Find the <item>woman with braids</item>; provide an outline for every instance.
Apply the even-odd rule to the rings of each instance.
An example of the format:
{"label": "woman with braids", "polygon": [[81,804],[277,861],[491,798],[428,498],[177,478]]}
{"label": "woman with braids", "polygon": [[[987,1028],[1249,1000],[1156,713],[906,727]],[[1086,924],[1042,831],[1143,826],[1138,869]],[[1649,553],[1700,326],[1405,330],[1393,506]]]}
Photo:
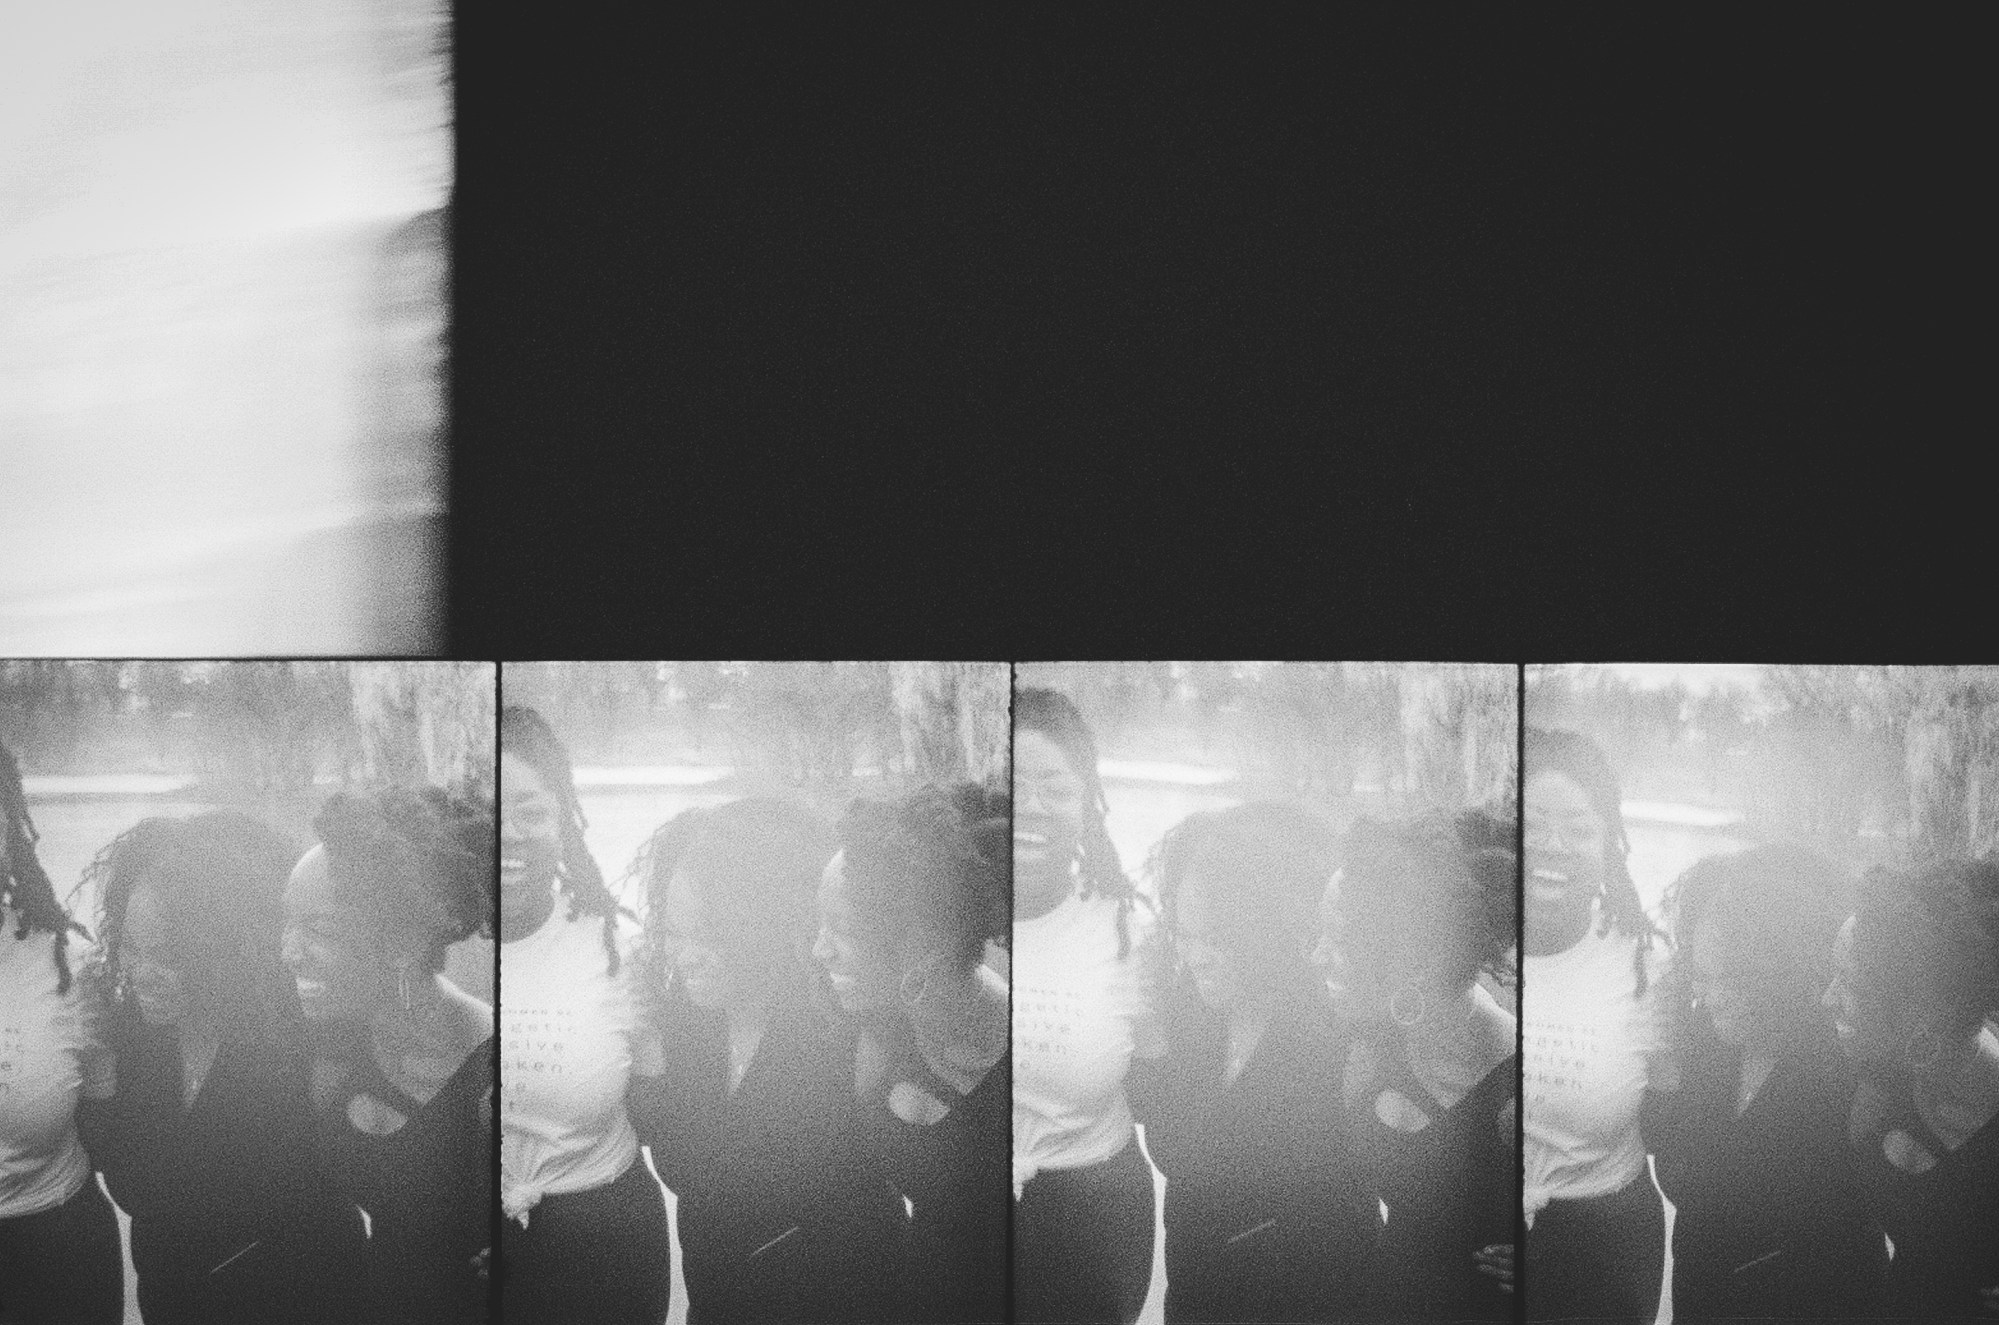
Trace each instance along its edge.
{"label": "woman with braids", "polygon": [[1819,998],[1831,976],[1833,938],[1848,910],[1846,881],[1834,864],[1800,848],[1766,846],[1698,861],[1674,883],[1666,898],[1678,956],[1694,1002],[1682,1038],[1683,1089],[1662,1097],[1644,1124],[1662,1186],[1676,1208],[1673,1242],[1673,1307],[1676,1321],[1787,1317],[1823,1320],[1877,1316],[1885,1249],[1843,1162],[1846,1111],[1854,1088]]}
{"label": "woman with braids", "polygon": [[658,1044],[644,1017],[635,979],[636,925],[620,923],[620,910],[588,850],[569,755],[546,721],[532,709],[508,705],[501,714],[500,1006],[504,1043],[501,1108],[501,1318],[512,1325],[589,1321],[603,1325],[659,1325],[668,1312],[670,1293],[668,1218],[662,1193],[644,1164],[625,1098],[634,1078],[660,1071]]}
{"label": "woman with braids", "polygon": [[1386,826],[1364,821],[1352,831],[1343,868],[1326,887],[1320,959],[1334,1002],[1355,1037],[1340,1091],[1368,1171],[1371,1195],[1386,1206],[1387,1217],[1367,1263],[1364,1298],[1366,1320],[1498,1321],[1512,1319],[1518,1168],[1515,1017],[1479,981],[1480,973],[1511,984],[1518,873],[1513,824],[1476,810],[1450,820],[1426,819]]}
{"label": "woman with braids", "polygon": [[365,1233],[360,1213],[330,1182],[316,1145],[306,1030],[293,980],[281,963],[284,884],[298,851],[288,840],[246,814],[220,809],[186,819],[146,818],[105,847],[87,871],[102,897],[101,930],[118,999],[110,1021],[119,1074],[118,1092],[85,1137],[118,1205],[131,1216],[131,1252],[141,1313],[148,1325],[196,1325],[346,1322],[358,1320],[356,1286]]}
{"label": "woman with braids", "polygon": [[862,1023],[852,1078],[885,1175],[906,1202],[896,1319],[912,1322],[997,1321],[1005,1304],[1008,1214],[1009,1002],[1006,982],[982,961],[988,941],[1003,938],[1009,914],[1010,813],[1006,797],[969,784],[952,789],[926,788],[894,801],[856,800],[839,825],[841,849],[827,866],[818,887],[820,927],[813,949],[843,1011]]}
{"label": "woman with braids", "polygon": [[92,1177],[93,1163],[77,1133],[77,1110],[111,1096],[115,1074],[111,1056],[100,1042],[101,999],[96,985],[74,970],[68,936],[84,932],[60,904],[36,853],[37,833],[27,807],[21,773],[12,753],[0,744],[0,939],[0,1323],[51,1322],[61,1325],[117,1325],[123,1313],[122,1255],[115,1213]]}
{"label": "woman with braids", "polygon": [[680,814],[655,831],[633,866],[645,889],[648,964],[659,1006],[667,1064],[647,1134],[661,1177],[676,1194],[691,1324],[882,1320],[892,1304],[891,1252],[903,1211],[871,1157],[855,1087],[853,1034],[834,1026],[822,1001],[812,958],[815,889],[834,848],[829,833],[805,808],[785,799],[752,797]]}
{"label": "woman with braids", "polygon": [[1052,690],[1028,687],[1014,693],[1013,960],[1013,1283],[1016,1320],[1131,1322],[1147,1296],[1153,1252],[1153,1187],[1150,1169],[1138,1143],[1123,1083],[1134,1058],[1158,1058],[1166,1048],[1155,1008],[1164,966],[1150,908],[1123,873],[1108,834],[1094,740],[1073,701]]}
{"label": "woman with braids", "polygon": [[491,1241],[492,1186],[490,1092],[496,1078],[494,1010],[441,975],[446,948],[491,926],[493,891],[492,810],[429,787],[334,794],[314,821],[321,841],[299,861],[286,888],[285,958],[321,1047],[314,1082],[323,1152],[335,1182],[370,1218],[363,1322],[464,1325],[487,1320],[490,1294],[482,1266]]}
{"label": "woman with braids", "polygon": [[1347,1045],[1327,1018],[1323,988],[1310,960],[1312,919],[1333,866],[1333,832],[1313,814],[1286,804],[1264,801],[1190,815],[1166,834],[1151,859],[1181,976],[1162,1008],[1170,1052],[1159,1070],[1133,1073],[1127,1088],[1146,1128],[1147,1148],[1167,1180],[1165,1202],[1166,1319],[1170,1322],[1329,1322],[1352,1318],[1361,1263],[1378,1223],[1340,1106],[1339,1073]]}
{"label": "woman with braids", "polygon": [[1999,1010],[1999,864],[1988,861],[1931,861],[1905,873],[1874,872],[1864,881],[1858,912],[1843,924],[1834,947],[1834,976],[1825,994],[1838,1039],[1861,1076],[1846,1117],[1849,1160],[1875,1217],[1893,1244],[1886,1315],[1897,1320],[1991,1319],[1999,1314],[1999,1108],[1999,1039],[1991,1022]]}
{"label": "woman with braids", "polygon": [[1667,993],[1660,983],[1664,959],[1654,951],[1655,933],[1626,867],[1627,845],[1615,776],[1595,744],[1574,733],[1528,728],[1524,740],[1523,805],[1525,860],[1522,980],[1524,1032],[1524,1206],[1528,1235],[1525,1296],[1530,1319],[1653,1320],[1662,1296],[1665,1246],[1663,1198],[1650,1174],[1641,1122],[1649,1092],[1678,1088]]}

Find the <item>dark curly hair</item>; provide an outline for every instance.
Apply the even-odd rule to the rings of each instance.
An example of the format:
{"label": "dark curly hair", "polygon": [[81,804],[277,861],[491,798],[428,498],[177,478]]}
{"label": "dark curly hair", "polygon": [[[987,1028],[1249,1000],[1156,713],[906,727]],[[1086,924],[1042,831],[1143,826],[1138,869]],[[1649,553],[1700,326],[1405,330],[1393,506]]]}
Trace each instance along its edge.
{"label": "dark curly hair", "polygon": [[422,786],[335,793],[322,807],[312,825],[325,846],[335,897],[379,932],[390,932],[428,921],[434,910],[441,918],[429,936],[427,970],[441,971],[449,946],[477,934],[491,932],[494,904],[493,814],[491,804],[455,796],[435,786]]}
{"label": "dark curly hair", "polygon": [[1337,840],[1332,828],[1314,813],[1281,801],[1256,801],[1224,809],[1197,812],[1181,820],[1159,841],[1146,864],[1169,918],[1174,914],[1187,876],[1197,874],[1218,899],[1223,930],[1217,937],[1248,978],[1274,996],[1290,990],[1315,998],[1320,980],[1298,940],[1312,930],[1317,906],[1336,863]]}
{"label": "dark curly hair", "polygon": [[725,954],[736,977],[758,990],[766,1007],[812,1006],[818,969],[808,954],[817,923],[816,890],[821,874],[834,852],[834,841],[823,823],[800,803],[773,797],[748,797],[716,806],[685,810],[658,828],[638,851],[628,874],[642,882],[644,902],[644,961],[655,998],[667,989],[670,935],[664,918],[667,884],[676,872],[684,872],[700,891],[709,941]]}
{"label": "dark curly hair", "polygon": [[519,757],[535,770],[557,801],[562,850],[557,884],[568,900],[568,917],[573,920],[584,914],[600,917],[609,973],[615,976],[620,966],[617,930],[620,907],[588,849],[585,838],[587,824],[574,783],[573,767],[568,751],[546,720],[533,708],[511,704],[502,708],[498,734],[501,754]]}
{"label": "dark curly hair", "polygon": [[283,925],[283,891],[299,852],[289,839],[251,816],[235,810],[214,810],[183,819],[154,817],[141,820],[100,850],[83,875],[98,886],[106,978],[114,989],[121,987],[120,949],[130,897],[141,881],[156,889],[168,918],[171,945],[182,976],[207,993],[226,1037],[256,1035],[299,1015],[295,986],[280,960]]}
{"label": "dark curly hair", "polygon": [[1081,832],[1080,892],[1084,896],[1105,895],[1117,902],[1116,921],[1120,960],[1130,953],[1129,916],[1136,903],[1152,904],[1138,892],[1123,870],[1107,831],[1108,802],[1101,785],[1095,741],[1080,711],[1067,696],[1046,687],[1022,687],[1014,691],[1012,720],[1014,731],[1036,731],[1049,739],[1061,750],[1084,785],[1088,810]]}
{"label": "dark curly hair", "polygon": [[1339,899],[1353,951],[1361,955],[1409,949],[1411,937],[1422,936],[1433,976],[1452,988],[1470,985],[1482,971],[1509,985],[1515,975],[1506,957],[1517,939],[1518,858],[1511,826],[1488,812],[1468,809],[1448,818],[1434,815],[1388,824],[1362,819],[1348,834]]}
{"label": "dark curly hair", "polygon": [[4,816],[4,852],[0,858],[0,906],[14,909],[19,914],[14,938],[20,942],[37,933],[52,935],[52,955],[58,975],[58,993],[68,993],[72,982],[67,956],[68,935],[75,932],[89,941],[88,931],[68,913],[56,897],[51,881],[39,861],[35,846],[40,839],[27,806],[23,778],[14,755],[0,743],[0,816]]}
{"label": "dark curly hair", "polygon": [[1005,793],[965,782],[952,787],[926,786],[895,800],[856,799],[838,824],[839,843],[845,854],[845,881],[858,928],[867,942],[884,952],[943,947],[960,970],[971,970],[981,961],[986,943],[1007,935],[1011,913],[1010,799]]}
{"label": "dark curly hair", "polygon": [[1677,947],[1684,952],[1690,936],[1705,917],[1717,926],[1718,957],[1731,983],[1739,987],[1758,1020],[1789,1038],[1808,1034],[1826,1021],[1818,1000],[1834,975],[1833,946],[1837,932],[1852,908],[1854,886],[1835,863],[1808,849],[1784,845],[1769,845],[1703,858],[1687,869],[1667,890],[1665,902]]}
{"label": "dark curly hair", "polygon": [[1871,869],[1863,880],[1853,936],[1857,987],[1895,1008],[1905,1020],[1946,1038],[1963,1037],[1999,1011],[1999,865],[1989,860],[1947,860],[1924,863],[1906,871]]}
{"label": "dark curly hair", "polygon": [[1634,942],[1633,963],[1637,994],[1643,995],[1648,985],[1646,958],[1655,937],[1661,934],[1646,913],[1626,864],[1630,844],[1623,825],[1619,785],[1607,759],[1596,745],[1580,733],[1529,726],[1524,733],[1522,789],[1537,772],[1554,771],[1570,777],[1584,792],[1604,828],[1607,840],[1605,858],[1600,862],[1603,873],[1603,932],[1613,931]]}

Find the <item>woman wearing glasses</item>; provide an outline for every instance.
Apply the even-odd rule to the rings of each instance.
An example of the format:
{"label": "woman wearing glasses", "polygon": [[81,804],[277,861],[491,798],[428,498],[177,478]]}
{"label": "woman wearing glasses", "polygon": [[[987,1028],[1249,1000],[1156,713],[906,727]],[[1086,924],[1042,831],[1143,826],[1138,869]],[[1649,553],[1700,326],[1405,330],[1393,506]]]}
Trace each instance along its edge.
{"label": "woman wearing glasses", "polygon": [[644,1014],[635,971],[636,926],[624,919],[584,841],[585,824],[567,751],[538,712],[511,705],[501,715],[500,1011],[504,1035],[501,1110],[501,1318],[510,1325],[549,1325],[584,1320],[610,1325],[659,1325],[670,1307],[670,1244],[665,1199],[644,1164],[626,1099],[635,1082],[660,1070],[658,1045]]}
{"label": "woman wearing glasses", "polygon": [[1013,1302],[1019,1321],[1131,1322],[1147,1297],[1153,1253],[1153,1186],[1124,1090],[1133,1059],[1156,1058],[1166,1051],[1156,1009],[1165,966],[1153,911],[1124,875],[1108,835],[1094,740],[1074,702],[1052,690],[1025,687],[1014,698],[1013,945]]}

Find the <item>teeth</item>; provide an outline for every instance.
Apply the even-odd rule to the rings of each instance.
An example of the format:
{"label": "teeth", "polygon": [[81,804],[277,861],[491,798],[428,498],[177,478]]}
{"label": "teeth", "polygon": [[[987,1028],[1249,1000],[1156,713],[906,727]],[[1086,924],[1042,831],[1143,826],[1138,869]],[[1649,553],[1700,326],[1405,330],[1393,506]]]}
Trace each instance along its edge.
{"label": "teeth", "polygon": [[1568,875],[1541,868],[1536,868],[1531,871],[1532,876],[1538,880],[1546,880],[1558,884],[1566,884],[1570,881]]}
{"label": "teeth", "polygon": [[1041,835],[1029,832],[1017,831],[1013,834],[1014,842],[1031,845],[1045,845],[1047,839]]}

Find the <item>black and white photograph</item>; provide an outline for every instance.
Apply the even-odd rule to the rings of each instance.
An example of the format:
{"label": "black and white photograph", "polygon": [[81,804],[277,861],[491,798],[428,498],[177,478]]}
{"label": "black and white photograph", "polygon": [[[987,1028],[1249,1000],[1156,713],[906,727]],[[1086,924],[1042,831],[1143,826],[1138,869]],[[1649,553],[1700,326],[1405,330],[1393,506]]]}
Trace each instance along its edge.
{"label": "black and white photograph", "polygon": [[722,1325],[734,1322],[973,1322],[1005,1319],[1007,1204],[1004,1117],[1008,1102],[1009,670],[1005,663],[847,662],[506,663],[502,666],[500,996],[502,1030],[500,1318],[512,1325]]}
{"label": "black and white photograph", "polygon": [[450,207],[454,179],[449,4],[444,0],[71,0],[10,6],[0,26],[0,454],[7,500],[0,531],[0,655],[180,657],[439,654],[444,647]]}
{"label": "black and white photograph", "polygon": [[489,1318],[497,1043],[493,1007],[495,666],[452,662],[169,662],[0,660],[0,1101],[0,1320],[9,1325],[466,1325]]}
{"label": "black and white photograph", "polygon": [[1503,664],[1019,663],[1013,702],[1014,1318],[1031,1322],[1305,1322],[1512,1319],[1517,1208],[1517,669]]}
{"label": "black and white photograph", "polygon": [[1605,664],[1528,667],[1524,734],[1526,1299],[1530,1320],[1973,1320],[1999,1313],[1999,951],[1999,669],[1982,667]]}

